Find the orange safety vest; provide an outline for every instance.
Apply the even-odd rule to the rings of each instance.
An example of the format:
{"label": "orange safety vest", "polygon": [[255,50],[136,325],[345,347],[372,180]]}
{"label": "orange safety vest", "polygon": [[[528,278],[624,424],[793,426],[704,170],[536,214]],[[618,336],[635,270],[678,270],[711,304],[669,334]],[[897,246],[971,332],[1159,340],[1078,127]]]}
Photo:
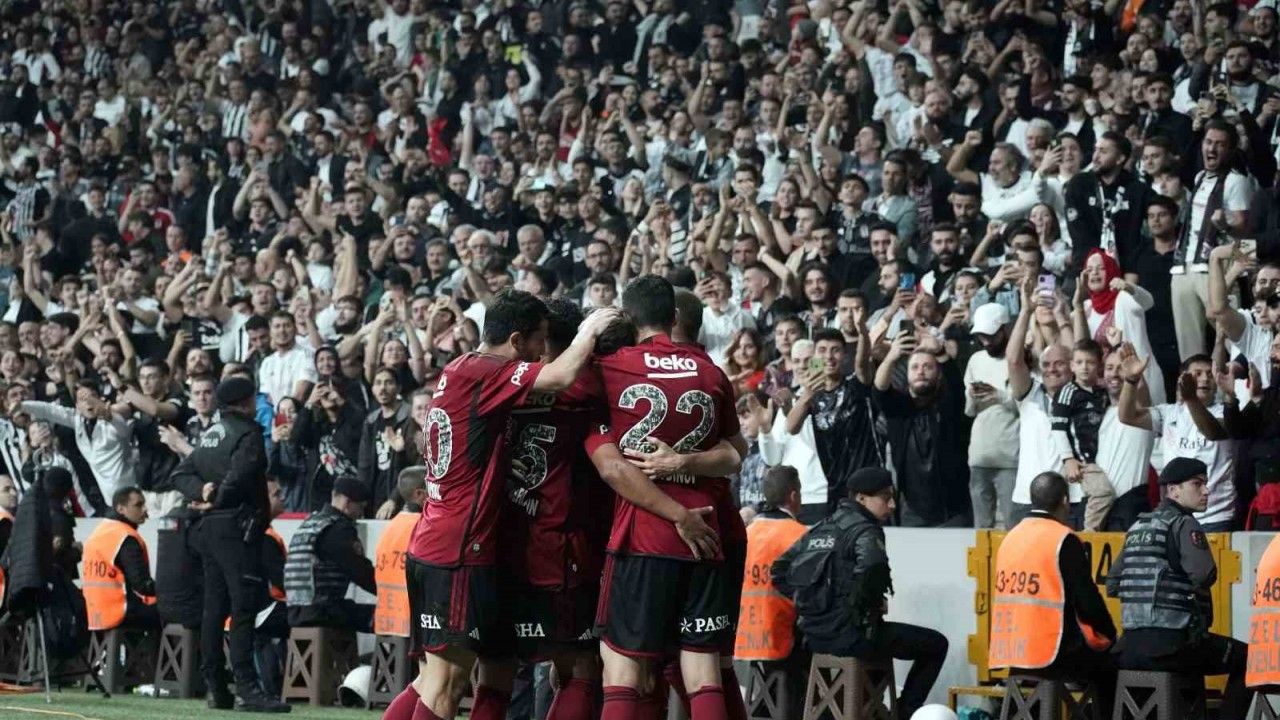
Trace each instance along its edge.
{"label": "orange safety vest", "polygon": [[[123,621],[126,612],[128,591],[123,571],[116,564],[116,557],[125,539],[132,537],[140,544],[145,559],[149,566],[149,555],[147,545],[135,528],[120,520],[109,519],[101,521],[83,545],[83,591],[90,630],[108,630],[118,627]],[[135,593],[136,597],[146,605],[155,605],[156,598]]]}
{"label": "orange safety vest", "polygon": [[[283,558],[287,555],[286,545],[283,539],[273,527],[269,526],[263,535],[275,541],[280,549]],[[269,585],[268,590],[272,600],[280,602],[286,602],[286,595],[284,589],[273,585]],[[224,620],[224,631],[230,631],[231,623],[231,617],[228,615]]]}
{"label": "orange safety vest", "polygon": [[[1059,564],[1059,553],[1063,542],[1073,531],[1056,520],[1039,517],[1030,517],[1020,522],[1001,542],[997,556],[989,649],[989,666],[995,668],[1017,668],[1034,669],[1047,667],[1056,659],[1063,635],[1065,620],[1065,588]],[[1110,647],[1111,641],[1075,617],[1088,647],[1100,651]]]}
{"label": "orange safety vest", "polygon": [[[2,605],[5,599],[5,595],[7,587],[7,579],[5,573],[4,568],[0,566],[0,605]],[[14,516],[7,510],[0,508],[0,521],[7,520],[12,523],[15,521]]]}
{"label": "orange safety vest", "polygon": [[381,635],[408,637],[410,612],[405,571],[405,556],[411,534],[418,521],[420,513],[400,512],[392,519],[379,540],[375,552],[375,578],[377,586],[377,603],[374,616],[374,634]]}
{"label": "orange safety vest", "polygon": [[793,519],[756,518],[747,528],[747,556],[742,588],[740,613],[735,642],[734,657],[743,660],[769,661],[785,659],[793,651],[795,615],[794,602],[774,589],[771,577],[771,564],[792,546],[808,529],[805,525]]}
{"label": "orange safety vest", "polygon": [[1273,538],[1262,556],[1256,572],[1255,587],[1252,600],[1253,612],[1250,623],[1250,629],[1246,679],[1247,686],[1254,687],[1280,684],[1280,536]]}

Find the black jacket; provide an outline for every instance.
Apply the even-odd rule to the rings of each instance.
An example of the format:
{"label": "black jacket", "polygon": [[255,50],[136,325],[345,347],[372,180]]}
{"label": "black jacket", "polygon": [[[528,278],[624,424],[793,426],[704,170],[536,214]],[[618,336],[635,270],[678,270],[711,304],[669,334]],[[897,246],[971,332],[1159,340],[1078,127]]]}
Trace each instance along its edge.
{"label": "black jacket", "polygon": [[[382,408],[375,408],[366,416],[361,427],[361,437],[358,454],[358,479],[371,490],[371,499],[366,508],[368,517],[372,517],[386,500],[391,499],[400,504],[397,484],[400,470],[413,464],[410,458],[413,446],[410,427],[411,421],[409,404],[401,402],[395,413],[389,421],[382,419]],[[387,425],[399,431],[405,440],[405,447],[399,453],[384,445],[381,440],[382,431]]]}
{"label": "black jacket", "polygon": [[819,651],[825,644],[848,639],[850,635],[865,637],[872,627],[883,618],[883,605],[887,593],[891,588],[884,530],[878,520],[859,503],[846,498],[840,501],[837,511],[813,527],[771,565],[771,579],[777,591],[793,599],[805,589],[792,585],[792,566],[805,563],[806,557],[834,539],[833,565],[826,574],[833,583],[833,601],[826,611],[810,614],[797,608],[799,625],[811,647]]}
{"label": "black jacket", "polygon": [[200,499],[204,483],[213,483],[215,487],[212,511],[230,514],[248,512],[260,517],[264,528],[269,506],[266,488],[267,457],[261,428],[253,417],[230,408],[224,408],[221,413],[221,420],[201,437],[201,445],[179,463],[173,474],[172,484],[190,499]]}

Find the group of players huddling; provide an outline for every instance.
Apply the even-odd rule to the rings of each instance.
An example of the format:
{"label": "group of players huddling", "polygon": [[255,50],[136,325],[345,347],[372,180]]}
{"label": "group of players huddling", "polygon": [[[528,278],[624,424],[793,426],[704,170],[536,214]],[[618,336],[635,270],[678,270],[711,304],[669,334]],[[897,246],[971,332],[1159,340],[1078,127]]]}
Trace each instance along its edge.
{"label": "group of players huddling", "polygon": [[623,312],[599,308],[586,317],[569,300],[542,301],[527,293],[509,290],[487,307],[481,349],[450,362],[438,379],[424,431],[428,501],[410,540],[406,570],[414,648],[420,655],[420,675],[386,710],[385,720],[453,720],[475,666],[473,720],[504,719],[518,661],[552,661],[557,689],[548,720],[585,720],[594,717],[598,685],[603,682],[602,720],[656,719],[664,710],[669,686],[677,690],[694,720],[720,720],[745,716],[731,661],[745,547],[745,528],[731,500],[726,477],[737,470],[746,447],[739,430],[731,384],[695,341],[701,312],[678,313],[675,289],[661,277],[643,276],[630,283],[622,295]]}

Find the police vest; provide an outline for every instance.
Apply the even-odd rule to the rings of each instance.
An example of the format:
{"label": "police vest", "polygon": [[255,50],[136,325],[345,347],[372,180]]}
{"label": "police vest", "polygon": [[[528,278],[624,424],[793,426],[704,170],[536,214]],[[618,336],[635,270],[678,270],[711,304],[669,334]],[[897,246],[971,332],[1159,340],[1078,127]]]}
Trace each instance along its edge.
{"label": "police vest", "polygon": [[[1047,667],[1057,658],[1064,632],[1065,616],[1065,584],[1060,570],[1059,555],[1063,542],[1072,533],[1069,528],[1054,519],[1030,517],[1021,521],[1001,542],[997,556],[989,651],[989,666],[1034,669]],[[1089,648],[1100,651],[1110,647],[1110,640],[1074,617]]]}
{"label": "police vest", "polygon": [[791,653],[794,640],[795,608],[791,600],[774,589],[771,577],[771,564],[795,543],[807,530],[805,525],[793,519],[756,518],[747,529],[747,558],[742,588],[741,607],[735,643],[734,656],[739,659],[764,661],[785,659]]}
{"label": "police vest", "polygon": [[203,482],[219,483],[226,475],[227,470],[230,466],[234,449],[248,433],[261,433],[261,427],[253,420],[244,417],[234,412],[223,412],[220,417],[220,421],[210,426],[197,440],[198,445],[188,459]]}
{"label": "police vest", "polygon": [[1166,503],[1154,511],[1140,516],[1137,523],[1128,531],[1122,553],[1123,563],[1119,580],[1119,598],[1122,604],[1121,619],[1124,630],[1154,628],[1183,630],[1194,626],[1202,630],[1207,629],[1210,610],[1208,594],[1199,592],[1182,569],[1171,564],[1168,558],[1173,526],[1183,515],[1176,507]]}
{"label": "police vest", "polygon": [[284,580],[287,603],[290,607],[332,604],[340,602],[346,594],[349,581],[347,576],[339,565],[319,558],[316,547],[317,539],[324,530],[337,523],[351,520],[329,505],[308,517],[291,537],[284,572]]}
{"label": "police vest", "polygon": [[1250,624],[1250,628],[1246,684],[1250,687],[1280,685],[1280,536],[1276,536],[1270,543],[1264,553],[1257,569],[1252,603],[1254,608]]}
{"label": "police vest", "polygon": [[[4,603],[7,586],[7,581],[4,568],[0,565],[0,606]],[[12,524],[15,522],[14,516],[8,511],[0,507],[0,522],[7,521]]]}
{"label": "police vest", "polygon": [[407,591],[405,565],[405,555],[411,535],[421,513],[401,512],[395,516],[386,528],[376,547],[375,556],[375,578],[377,586],[377,601],[374,617],[374,634],[381,635],[408,637],[410,612]]}
{"label": "police vest", "polygon": [[[125,540],[132,537],[139,543],[145,560],[149,567],[149,557],[147,545],[135,528],[124,522],[112,519],[101,521],[83,545],[83,581],[82,585],[88,619],[88,627],[90,631],[114,629],[122,623],[127,609],[128,595],[124,573],[116,564],[116,557]],[[135,597],[147,605],[155,605],[156,598],[135,593]]]}

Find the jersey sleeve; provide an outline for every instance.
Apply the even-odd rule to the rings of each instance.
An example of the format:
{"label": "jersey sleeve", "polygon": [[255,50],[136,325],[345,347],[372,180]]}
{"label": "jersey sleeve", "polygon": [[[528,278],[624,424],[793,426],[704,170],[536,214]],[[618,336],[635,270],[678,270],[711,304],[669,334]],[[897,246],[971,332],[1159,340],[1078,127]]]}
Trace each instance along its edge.
{"label": "jersey sleeve", "polygon": [[479,397],[477,411],[482,415],[487,415],[504,409],[508,410],[524,401],[543,367],[542,363],[512,361],[502,365],[484,383]]}
{"label": "jersey sleeve", "polygon": [[584,441],[584,448],[589,458],[601,447],[610,444],[618,444],[617,438],[608,422],[607,413],[602,412],[592,425]]}
{"label": "jersey sleeve", "polygon": [[735,393],[726,375],[722,371],[719,375],[718,388],[719,405],[717,412],[719,422],[721,439],[728,439],[732,438],[741,432],[740,425],[736,409]]}

